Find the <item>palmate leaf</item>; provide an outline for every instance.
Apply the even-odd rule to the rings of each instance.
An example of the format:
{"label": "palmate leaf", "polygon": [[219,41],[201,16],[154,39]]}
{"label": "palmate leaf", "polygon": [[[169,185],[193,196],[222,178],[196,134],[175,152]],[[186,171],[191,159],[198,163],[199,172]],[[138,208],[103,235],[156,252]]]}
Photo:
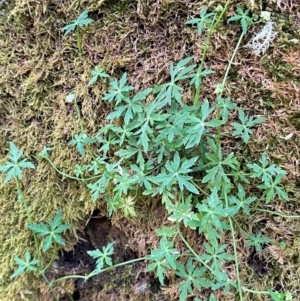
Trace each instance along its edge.
{"label": "palmate leaf", "polygon": [[250,117],[245,115],[244,111],[241,109],[238,110],[238,115],[241,122],[242,123],[239,123],[235,122],[230,124],[236,129],[232,132],[233,137],[234,136],[241,136],[244,142],[247,143],[249,142],[250,136],[252,134],[252,130],[250,128],[255,126],[256,125],[265,121],[266,119],[262,117],[261,117],[254,119],[251,115]]}
{"label": "palmate leaf", "polygon": [[209,197],[198,204],[196,206],[199,212],[199,222],[193,222],[192,224],[193,228],[198,227],[200,233],[204,233],[214,247],[218,246],[218,240],[219,236],[218,232],[223,232],[228,226],[223,220],[229,216],[231,216],[236,213],[235,208],[226,208],[223,203],[220,199],[218,195],[218,188],[214,188],[211,193]]}
{"label": "palmate leaf", "polygon": [[246,166],[253,170],[252,171],[251,178],[259,178],[263,181],[264,185],[269,186],[272,180],[272,177],[276,175],[282,175],[282,176],[286,175],[286,171],[285,171],[279,167],[278,167],[274,164],[273,164],[269,166],[269,162],[267,158],[267,154],[268,153],[264,152],[261,157],[259,161],[260,165],[256,163],[250,163]]}
{"label": "palmate leaf", "polygon": [[117,195],[119,195],[119,204],[118,204],[117,208],[121,210],[123,214],[126,218],[130,216],[132,217],[136,217],[137,215],[136,210],[135,212],[134,204],[135,206],[134,198],[130,196],[122,197],[120,195],[122,194],[118,193]]}
{"label": "palmate leaf", "polygon": [[[164,276],[166,273],[166,268],[169,268],[169,265],[163,260],[157,260],[157,259],[146,267],[146,272],[152,271],[156,271],[156,275],[158,278],[161,285],[164,285]],[[148,255],[147,257],[146,255],[146,259],[151,260],[153,260],[151,256],[152,255]]]}
{"label": "palmate leaf", "polygon": [[141,101],[145,99],[151,93],[152,89],[150,88],[136,94],[132,99],[129,97],[125,97],[123,100],[124,105],[120,106],[117,106],[114,111],[107,116],[107,119],[113,119],[117,118],[121,116],[124,116],[124,125],[128,125],[131,120],[139,113],[143,112],[144,108],[144,107]]}
{"label": "palmate leaf", "polygon": [[111,256],[112,256],[114,252],[114,248],[113,246],[114,242],[111,242],[106,245],[107,246],[102,247],[102,250],[96,249],[97,250],[87,251],[88,255],[95,259],[96,259],[96,271],[99,272],[102,270],[105,264],[109,266],[112,266],[112,261]]}
{"label": "palmate leaf", "polygon": [[186,175],[192,171],[191,167],[193,166],[198,159],[198,157],[195,157],[188,160],[182,161],[179,156],[177,151],[174,156],[173,161],[167,161],[165,165],[166,173],[161,173],[155,177],[155,181],[159,182],[164,187],[178,183],[180,190],[183,191],[185,187],[189,191],[196,194],[198,193],[198,189],[196,187],[191,181],[194,177]]}
{"label": "palmate leaf", "polygon": [[203,30],[205,26],[208,26],[213,23],[213,18],[215,14],[214,12],[207,13],[208,8],[204,8],[201,12],[199,18],[194,18],[186,22],[185,24],[189,25],[189,24],[193,25],[197,25],[198,33],[198,35],[201,35]]}
{"label": "palmate leaf", "polygon": [[115,101],[117,106],[120,102],[121,102],[129,97],[129,92],[133,90],[134,89],[132,86],[126,85],[127,77],[127,73],[124,73],[120,80],[121,81],[116,80],[112,80],[110,83],[110,90],[104,95],[103,99],[108,101],[109,102]]}
{"label": "palmate leaf", "polygon": [[263,245],[272,241],[269,237],[262,236],[261,232],[260,232],[256,235],[246,234],[249,240],[245,242],[245,247],[249,247],[251,246],[255,247],[256,251],[258,252],[262,252],[262,245]]}
{"label": "palmate leaf", "polygon": [[193,289],[194,287],[200,290],[203,288],[209,288],[212,284],[211,282],[207,280],[205,276],[205,271],[206,273],[207,269],[206,267],[197,268],[195,263],[193,263],[193,259],[190,258],[185,266],[183,264],[179,263],[177,265],[176,275],[184,279],[184,281],[180,284],[179,288],[180,294],[180,301],[184,301],[187,300],[188,295],[193,293]]}
{"label": "palmate leaf", "polygon": [[71,21],[71,23],[63,27],[63,31],[65,31],[64,35],[66,35],[70,33],[72,31],[74,31],[77,26],[82,27],[87,25],[93,22],[94,21],[90,18],[88,18],[88,13],[87,11],[83,11],[76,20]]}
{"label": "palmate leaf", "polygon": [[182,221],[186,227],[190,222],[191,221],[195,220],[199,221],[198,215],[193,212],[192,199],[192,195],[187,196],[183,201],[178,204],[169,206],[172,212],[172,214],[167,219],[173,222],[175,221],[178,223]]}
{"label": "palmate leaf", "polygon": [[72,145],[74,145],[80,154],[81,156],[85,156],[84,146],[91,143],[95,142],[95,139],[93,138],[88,137],[85,133],[81,133],[79,134],[75,134],[74,138],[70,141],[69,141],[68,145],[74,146]]}
{"label": "palmate leaf", "polygon": [[178,62],[178,64],[174,67],[173,63],[170,64],[170,68],[171,82],[167,83],[157,86],[153,89],[153,92],[158,94],[156,98],[158,109],[161,109],[163,106],[172,104],[172,100],[174,99],[181,104],[181,94],[182,88],[176,84],[179,81],[191,77],[190,72],[197,66],[195,65],[186,66],[194,57],[188,57]]}
{"label": "palmate leaf", "polygon": [[153,125],[158,122],[164,121],[171,115],[169,114],[164,114],[159,112],[159,107],[157,102],[153,101],[144,109],[144,113],[140,114],[137,125],[138,129],[134,134],[139,136],[139,138],[137,142],[138,145],[142,145],[145,152],[148,151],[149,143],[150,139],[149,136],[151,137],[153,133]]}
{"label": "palmate leaf", "polygon": [[207,253],[201,254],[200,258],[206,263],[210,263],[210,265],[211,269],[215,272],[222,271],[222,267],[223,268],[221,263],[231,260],[235,259],[232,255],[228,254],[225,252],[228,245],[226,244],[221,245],[216,247],[211,245],[207,243],[204,243],[205,251]]}
{"label": "palmate leaf", "polygon": [[174,229],[170,227],[162,226],[161,228],[155,229],[156,234],[159,236],[165,237],[165,238],[169,237],[173,237],[176,236],[177,232],[177,230],[174,230]]}
{"label": "palmate leaf", "polygon": [[154,261],[147,267],[146,271],[155,271],[156,269],[156,274],[158,277],[161,284],[162,285],[164,284],[164,280],[165,268],[171,268],[176,269],[177,263],[177,258],[180,254],[180,253],[177,249],[173,247],[174,242],[172,241],[168,241],[166,237],[165,236],[160,239],[160,247],[151,251],[151,254],[146,256],[146,260]]}
{"label": "palmate leaf", "polygon": [[267,191],[266,200],[267,205],[277,194],[278,196],[278,197],[285,200],[285,201],[289,201],[289,198],[287,193],[286,193],[281,185],[278,185],[281,183],[283,176],[281,175],[277,175],[275,179],[271,179],[270,183],[268,185],[264,184],[258,185],[259,188],[264,189]]}
{"label": "palmate leaf", "polygon": [[94,84],[97,80],[99,78],[103,78],[103,79],[111,77],[104,71],[104,69],[97,66],[96,65],[92,71],[92,77],[88,84],[88,86],[90,86]]}
{"label": "palmate leaf", "polygon": [[222,98],[219,94],[217,97],[217,101],[216,108],[220,108],[221,110],[221,115],[224,120],[227,120],[229,115],[229,111],[230,111],[236,108],[237,106],[236,104],[231,102],[230,99],[230,97]]}
{"label": "palmate leaf", "polygon": [[253,23],[253,20],[248,16],[250,9],[248,9],[244,12],[242,9],[242,8],[239,7],[237,8],[238,14],[233,16],[228,19],[227,23],[228,23],[232,21],[240,21],[242,27],[243,33],[244,34],[248,33],[247,32],[248,26]]}
{"label": "palmate leaf", "polygon": [[232,208],[236,208],[236,212],[238,212],[241,208],[243,211],[243,213],[247,214],[245,215],[250,215],[250,211],[249,206],[258,198],[254,197],[251,197],[245,198],[245,191],[242,185],[238,184],[238,197],[233,196],[229,196],[228,198],[229,204],[231,204],[235,206]]}
{"label": "palmate leaf", "polygon": [[186,148],[191,148],[195,146],[199,145],[200,142],[202,137],[206,132],[207,131],[206,127],[218,127],[224,123],[223,121],[215,119],[209,121],[205,120],[211,115],[214,110],[213,106],[210,109],[209,103],[207,99],[206,98],[201,106],[200,117],[198,114],[193,116],[189,116],[189,121],[190,125],[187,131],[188,134],[183,138],[183,141],[186,146]]}
{"label": "palmate leaf", "polygon": [[31,260],[31,256],[29,252],[26,252],[25,256],[25,260],[23,260],[17,256],[14,257],[15,262],[19,265],[18,269],[11,275],[11,278],[14,278],[28,271],[33,271],[37,270],[37,269],[36,265],[41,261],[36,259]]}
{"label": "palmate leaf", "polygon": [[16,178],[20,180],[22,180],[22,173],[23,173],[22,169],[25,168],[29,168],[34,169],[35,167],[33,164],[26,159],[23,159],[23,160],[19,162],[19,160],[22,156],[23,152],[21,152],[13,142],[10,142],[10,155],[7,157],[12,161],[7,161],[4,165],[0,165],[0,172],[7,172],[4,182],[5,183],[9,182],[11,179]]}
{"label": "palmate leaf", "polygon": [[190,85],[194,85],[197,90],[201,84],[201,82],[202,78],[208,75],[215,73],[215,71],[207,69],[206,70],[202,70],[198,69],[197,73],[193,74],[191,74],[191,78]]}
{"label": "palmate leaf", "polygon": [[59,210],[53,219],[49,221],[50,228],[44,223],[42,222],[38,224],[29,224],[28,227],[30,229],[34,232],[39,236],[46,236],[43,240],[43,252],[47,251],[52,245],[54,239],[57,243],[63,245],[65,244],[63,239],[59,234],[63,233],[65,230],[69,228],[69,224],[61,224],[62,210]]}

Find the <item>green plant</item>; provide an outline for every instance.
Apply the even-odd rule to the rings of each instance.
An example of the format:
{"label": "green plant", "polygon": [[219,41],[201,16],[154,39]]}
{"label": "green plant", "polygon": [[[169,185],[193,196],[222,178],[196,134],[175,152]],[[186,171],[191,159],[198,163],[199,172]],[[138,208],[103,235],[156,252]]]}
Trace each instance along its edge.
{"label": "green plant", "polygon": [[[63,212],[59,210],[53,219],[48,220],[49,228],[44,222],[38,223],[33,223],[28,204],[21,188],[21,182],[23,173],[22,169],[29,168],[34,169],[35,167],[31,162],[26,159],[21,160],[22,153],[13,142],[10,142],[10,154],[8,157],[10,161],[5,162],[4,165],[0,165],[0,171],[7,174],[3,182],[14,181],[16,185],[18,196],[18,200],[23,203],[27,216],[27,228],[33,232],[33,237],[35,242],[36,254],[37,258],[31,258],[30,252],[26,251],[23,260],[18,256],[13,257],[18,266],[17,270],[11,275],[11,279],[28,272],[37,271],[46,281],[56,301],[60,300],[54,290],[56,284],[66,278],[82,278],[86,280],[102,272],[124,265],[123,263],[117,265],[113,265],[110,257],[113,253],[113,243],[109,243],[107,246],[103,247],[102,251],[96,250],[88,252],[89,255],[97,260],[95,269],[89,274],[85,276],[77,275],[73,275],[50,281],[49,280],[46,275],[46,271],[50,268],[56,255],[57,249],[55,243],[61,245],[65,245],[64,239],[61,235],[69,228],[69,224],[63,224],[61,220]],[[43,237],[42,244],[42,251],[45,252],[54,247],[51,260],[46,264],[43,262],[39,243],[37,237]],[[43,159],[48,157],[48,152],[52,149],[46,146],[37,157]],[[131,261],[125,264],[137,262],[145,258],[140,258]],[[73,301],[73,297],[66,292],[70,299]],[[104,269],[104,265],[108,265],[109,268]]]}
{"label": "green plant", "polygon": [[76,20],[74,20],[69,24],[63,27],[63,31],[65,31],[64,36],[68,35],[68,34],[76,29],[77,45],[79,53],[82,53],[82,45],[81,28],[88,25],[92,23],[94,21],[90,18],[88,18],[88,13],[87,11],[83,11]]}
{"label": "green plant", "polygon": [[53,220],[49,220],[49,222],[50,228],[48,228],[46,224],[42,223],[36,224],[29,224],[28,227],[31,230],[39,236],[46,236],[43,240],[43,252],[47,251],[52,245],[53,241],[52,240],[61,245],[65,245],[63,238],[58,234],[62,233],[69,228],[69,224],[61,224],[62,211],[60,209],[56,215]]}
{"label": "green plant", "polygon": [[[63,277],[48,284],[51,288],[60,281],[67,278],[81,278],[86,280],[101,272],[123,265],[146,259],[150,262],[147,271],[154,271],[162,286],[168,272],[172,272],[182,280],[179,286],[180,301],[184,300],[197,289],[222,290],[225,294],[238,292],[239,299],[243,300],[243,291],[261,294],[266,294],[275,300],[290,299],[289,293],[280,293],[271,291],[257,292],[243,286],[240,279],[236,239],[236,233],[248,238],[245,247],[255,248],[256,252],[261,252],[265,244],[272,243],[271,239],[259,233],[248,233],[237,221],[236,216],[243,214],[247,215],[258,210],[263,202],[270,203],[277,195],[280,199],[288,200],[288,196],[281,183],[282,178],[287,172],[274,164],[270,164],[266,153],[262,154],[259,164],[251,162],[249,158],[244,158],[245,164],[240,159],[238,155],[233,153],[226,154],[222,149],[222,142],[228,135],[240,139],[240,143],[249,143],[254,128],[266,119],[260,117],[256,118],[246,115],[243,109],[238,107],[229,96],[223,97],[224,88],[231,65],[249,26],[254,21],[248,16],[249,10],[238,9],[238,15],[229,18],[228,22],[240,20],[242,31],[221,83],[216,88],[216,101],[211,103],[206,99],[200,99],[201,79],[214,73],[213,69],[202,70],[210,36],[224,14],[231,1],[227,1],[223,9],[210,12],[206,9],[201,12],[200,17],[189,20],[187,24],[197,24],[199,35],[208,27],[208,33],[200,65],[191,64],[193,57],[184,58],[176,64],[170,63],[170,81],[133,94],[134,88],[127,83],[127,73],[123,74],[120,80],[112,78],[105,73],[104,69],[97,67],[93,70],[88,86],[92,86],[99,78],[110,80],[110,87],[103,99],[111,104],[112,112],[107,116],[108,124],[102,127],[95,136],[91,137],[85,132],[74,93],[68,95],[66,101],[75,105],[81,129],[68,144],[74,146],[82,157],[88,152],[92,159],[89,165],[76,164],[73,175],[67,175],[55,167],[49,156],[51,148],[45,147],[37,157],[48,161],[58,173],[86,184],[94,202],[102,199],[106,199],[109,217],[118,210],[126,216],[136,216],[135,201],[145,195],[160,198],[169,214],[169,220],[174,224],[169,227],[165,226],[155,231],[161,238],[158,248],[152,250],[146,257],[115,265],[112,264],[113,244],[109,244],[100,250],[90,251],[89,254],[98,261],[94,271],[85,276],[75,275]],[[33,224],[24,198],[20,197],[24,202],[28,214],[29,228],[38,236],[46,236],[43,241],[43,251],[47,251],[52,245],[53,240],[61,245],[65,243],[60,234],[69,227],[61,223],[62,211],[58,212],[53,220],[49,221],[50,229],[43,223]],[[23,178],[21,168],[34,168],[28,161],[19,161],[22,154],[11,144],[11,162],[0,166],[0,171],[8,173],[4,181],[15,179],[21,197],[19,181]],[[36,240],[38,259],[31,260],[30,252],[25,254],[25,261],[15,256],[15,260],[19,267],[12,277],[18,276],[24,272],[37,270],[44,275],[45,269],[50,266],[51,262],[44,268],[41,263],[41,254]],[[182,234],[181,227],[187,227],[204,236],[204,253],[198,255]],[[87,13],[82,13],[78,19],[64,28],[66,34],[79,27],[88,24]],[[182,96],[183,86],[185,82],[195,87],[195,97],[192,105]],[[225,264],[235,261],[236,279],[231,279],[224,269]],[[249,193],[251,181],[261,181],[254,196]],[[231,232],[231,245],[220,242],[225,232]],[[175,240],[181,240],[187,250],[182,253],[175,247]],[[90,147],[92,143],[99,145],[98,154],[94,155]],[[229,122],[236,115],[240,122]],[[229,125],[234,129],[230,132],[224,130]],[[209,300],[217,300],[212,293]]]}

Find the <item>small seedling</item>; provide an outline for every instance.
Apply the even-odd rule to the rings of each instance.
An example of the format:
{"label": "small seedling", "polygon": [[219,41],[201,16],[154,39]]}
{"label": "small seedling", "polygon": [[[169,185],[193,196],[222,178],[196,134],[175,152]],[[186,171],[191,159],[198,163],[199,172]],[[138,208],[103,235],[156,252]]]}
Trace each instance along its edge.
{"label": "small seedling", "polygon": [[23,260],[17,256],[14,257],[15,262],[19,265],[19,268],[12,274],[11,278],[13,278],[21,275],[26,272],[32,271],[36,271],[37,269],[37,264],[41,261],[36,259],[31,260],[31,256],[29,252],[26,252],[25,256],[25,260]]}
{"label": "small seedling", "polygon": [[95,66],[95,67],[92,71],[92,77],[89,82],[88,85],[89,86],[90,86],[96,83],[96,82],[98,78],[102,78],[103,79],[111,77],[104,71],[104,69],[97,66]]}
{"label": "small seedling", "polygon": [[81,52],[82,54],[82,43],[81,28],[90,24],[94,21],[92,20],[94,19],[88,18],[88,13],[87,11],[83,11],[76,20],[74,20],[69,24],[63,27],[63,31],[65,31],[64,35],[66,36],[68,34],[76,29],[77,42],[77,46],[80,54]]}
{"label": "small seedling", "polygon": [[16,145],[12,142],[10,142],[10,154],[8,158],[12,161],[7,161],[5,164],[0,166],[0,172],[7,172],[7,174],[4,180],[4,184],[15,178],[19,180],[22,180],[23,168],[29,168],[34,169],[35,167],[33,164],[26,159],[24,159],[21,161],[18,160],[22,157],[23,152],[18,149]]}
{"label": "small seedling", "polygon": [[245,11],[243,11],[243,9],[239,7],[237,9],[238,13],[239,14],[235,15],[228,19],[228,23],[232,21],[240,21],[242,29],[244,36],[247,32],[249,24],[250,26],[253,22],[253,20],[250,16],[249,18],[249,13],[250,9],[248,9]]}
{"label": "small seedling", "polygon": [[50,228],[48,228],[46,224],[42,222],[43,223],[35,224],[29,224],[28,227],[30,229],[39,236],[46,236],[43,240],[43,252],[45,252],[52,246],[53,240],[59,244],[61,245],[65,245],[65,243],[63,239],[60,235],[62,233],[67,229],[69,228],[69,224],[61,224],[62,211],[60,209],[53,219],[49,221]]}

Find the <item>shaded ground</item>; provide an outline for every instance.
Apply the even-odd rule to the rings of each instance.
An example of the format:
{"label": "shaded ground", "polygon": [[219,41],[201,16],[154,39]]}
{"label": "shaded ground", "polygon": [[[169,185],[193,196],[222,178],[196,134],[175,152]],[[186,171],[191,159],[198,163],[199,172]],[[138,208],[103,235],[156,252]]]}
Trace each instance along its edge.
{"label": "shaded ground", "polygon": [[[37,162],[35,157],[45,145],[52,146],[51,158],[59,169],[71,174],[75,163],[80,159],[67,144],[80,129],[74,108],[64,102],[66,97],[73,90],[81,98],[80,106],[85,128],[91,135],[100,128],[110,108],[101,98],[107,87],[99,85],[87,88],[91,71],[97,64],[118,79],[123,72],[128,72],[130,84],[138,90],[164,82],[168,77],[168,65],[187,56],[194,55],[195,62],[199,62],[205,37],[197,37],[196,29],[183,24],[190,18],[197,15],[206,6],[216,7],[224,1],[168,1],[162,0],[132,1],[65,1],[55,0],[47,1],[24,0],[0,2],[0,159],[7,155],[9,141],[14,141],[37,166],[36,170],[25,175],[24,185],[36,223],[50,218],[61,208],[64,213],[64,220],[73,226],[67,235],[68,243],[66,250],[73,248],[81,237],[73,255],[65,252],[59,263],[82,264],[84,268],[79,272],[84,273],[95,264],[82,254],[87,248],[101,245],[116,238],[120,241],[119,260],[143,256],[158,245],[158,238],[153,230],[168,222],[166,213],[158,200],[144,199],[136,204],[138,219],[126,219],[120,214],[115,214],[111,221],[100,219],[103,223],[97,226],[85,225],[89,215],[96,209],[100,218],[107,216],[107,209],[104,201],[94,204],[86,187],[76,182],[65,179],[56,173],[46,162]],[[226,93],[240,106],[251,113],[265,116],[268,120],[258,128],[251,144],[242,148],[230,140],[224,141],[224,150],[236,152],[240,157],[260,158],[262,150],[267,150],[271,160],[289,171],[283,183],[291,198],[288,204],[278,201],[268,205],[267,209],[291,215],[299,214],[300,187],[299,172],[300,49],[300,4],[286,0],[276,1],[269,0],[262,3],[264,9],[272,12],[272,19],[276,24],[277,37],[264,57],[257,57],[246,48],[240,49],[230,72]],[[274,245],[265,247],[262,256],[244,248],[244,237],[237,238],[242,282],[253,289],[261,290],[272,289],[293,291],[296,301],[300,293],[299,266],[299,243],[300,225],[297,220],[270,217],[262,212],[246,217],[241,217],[239,223],[249,230],[258,230],[275,240],[286,243],[286,248],[282,250]],[[0,198],[0,300],[46,300],[49,296],[49,291],[37,275],[20,277],[13,280],[9,278],[15,268],[13,257],[23,255],[28,248],[34,252],[32,237],[25,227],[26,219],[22,205],[16,201],[16,193],[12,184],[6,185],[0,184],[1,193]],[[122,283],[117,276],[126,274],[123,270],[119,270],[107,277],[107,284],[101,277],[101,286],[71,282],[65,285],[77,300],[178,300],[178,280],[171,274],[166,287],[160,288],[153,276],[144,272],[145,263],[126,268],[131,277]],[[222,77],[237,41],[240,28],[237,24],[229,26],[224,22],[213,36],[206,60],[206,68],[217,71],[208,81],[204,81],[201,97],[214,101],[214,88]],[[96,21],[83,32],[83,56],[78,55],[75,34],[63,37],[62,27],[77,17],[85,9],[89,11],[89,16]],[[192,247],[200,253],[202,249],[203,238],[191,231],[186,231],[185,235]],[[247,7],[249,1],[232,1],[227,15],[232,16],[237,5]],[[265,296],[245,294],[244,300],[264,300]],[[245,40],[245,45],[258,30],[253,26]],[[188,86],[184,97],[187,102],[192,98]],[[100,237],[91,230],[107,233],[101,236],[102,242],[96,242]],[[260,2],[255,0],[254,11],[259,13]],[[220,300],[234,300],[234,296],[220,296]],[[228,266],[228,271],[234,279],[234,266]],[[199,298],[206,298],[209,292],[199,292]],[[49,260],[51,255],[45,253],[45,260]],[[178,248],[184,248],[178,241]]]}
{"label": "shaded ground", "polygon": [[[94,213],[84,228],[79,234],[79,242],[69,251],[63,251],[57,260],[52,264],[52,268],[48,271],[47,275],[48,279],[52,280],[69,275],[86,275],[93,271],[96,267],[96,261],[87,254],[87,251],[99,249],[105,246],[110,242],[114,241],[114,254],[112,258],[114,264],[131,260],[138,257],[128,246],[128,239],[124,232],[112,225],[108,219],[101,218]],[[151,273],[145,273],[146,262],[139,262],[126,266],[120,267],[109,272],[102,273],[86,281],[79,279],[74,279],[69,281],[73,286],[72,297],[76,300],[102,300],[106,298],[108,293],[118,300],[150,300],[165,300],[164,296],[159,296],[159,283]],[[60,300],[70,300],[67,295]]]}

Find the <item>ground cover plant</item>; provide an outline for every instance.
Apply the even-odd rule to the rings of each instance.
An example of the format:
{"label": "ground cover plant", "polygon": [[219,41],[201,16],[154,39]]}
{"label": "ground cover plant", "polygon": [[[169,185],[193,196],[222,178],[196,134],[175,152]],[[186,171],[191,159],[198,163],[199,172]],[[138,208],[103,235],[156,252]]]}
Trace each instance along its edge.
{"label": "ground cover plant", "polygon": [[[224,7],[217,6],[214,10],[203,9],[198,17],[188,21],[186,25],[197,25],[198,34],[206,34],[205,45],[200,63],[195,65],[193,55],[169,64],[170,80],[137,92],[127,81],[128,73],[123,73],[119,79],[113,77],[103,68],[97,66],[90,71],[90,77],[86,84],[90,89],[99,84],[109,87],[102,99],[111,106],[111,111],[106,117],[107,123],[92,135],[85,129],[78,94],[70,92],[65,102],[76,110],[80,131],[67,143],[71,147],[75,147],[81,160],[88,159],[84,164],[76,162],[73,174],[67,174],[58,168],[51,156],[52,148],[46,145],[37,158],[45,160],[62,176],[86,185],[95,204],[104,198],[109,217],[119,213],[127,218],[137,218],[139,214],[136,208],[145,196],[160,200],[168,214],[169,225],[157,228],[156,232],[159,238],[159,248],[153,248],[147,255],[136,259],[149,261],[148,272],[155,272],[162,287],[172,274],[178,276],[179,282],[177,289],[179,300],[186,300],[190,295],[196,300],[201,300],[201,291],[205,291],[209,300],[218,300],[219,294],[244,300],[246,293],[267,296],[273,300],[291,300],[292,293],[271,287],[259,291],[243,285],[239,275],[238,253],[236,240],[237,236],[245,238],[244,246],[261,255],[266,246],[276,246],[284,250],[284,245],[258,231],[249,232],[237,219],[242,215],[248,216],[260,211],[272,215],[285,216],[270,210],[264,209],[264,205],[278,200],[288,201],[289,197],[282,184],[286,171],[269,161],[268,152],[263,152],[257,162],[237,156],[234,152],[227,152],[223,150],[224,139],[230,136],[238,143],[248,145],[254,130],[267,120],[261,116],[252,116],[226,94],[227,77],[232,67],[233,61],[250,26],[255,26],[259,16],[249,16],[250,9],[237,8],[237,13],[227,19],[228,24],[238,20],[241,25],[241,33],[221,82],[216,85],[214,101],[206,99],[202,82],[216,71],[204,68],[205,54],[209,47],[212,34],[223,18],[230,2]],[[50,267],[56,253],[56,244],[65,245],[61,235],[70,226],[61,222],[63,211],[59,210],[48,222],[33,223],[28,204],[21,189],[22,169],[34,169],[34,164],[26,160],[20,161],[22,154],[15,144],[11,142],[9,159],[0,168],[5,174],[4,182],[15,181],[19,202],[25,207],[28,228],[32,231],[36,247],[35,258],[27,251],[24,257],[15,256],[15,262],[19,266],[12,275],[12,279],[28,271],[37,271],[46,278],[44,271]],[[103,265],[113,266],[111,259],[113,252],[113,242],[102,249],[89,252],[91,256],[97,259],[97,268],[88,276],[75,275],[71,276],[86,279],[105,270]],[[201,253],[194,249],[183,233],[188,229],[203,237],[203,249]],[[269,46],[274,37],[270,26],[263,29],[264,44]],[[47,251],[55,246],[49,262],[45,265],[40,251]],[[193,96],[188,100],[183,90],[192,86]],[[57,296],[53,288],[59,280],[48,283],[57,301]],[[229,266],[236,276],[229,275]],[[251,191],[253,184],[257,186],[257,190]],[[223,242],[226,234],[231,238]],[[179,249],[178,240],[184,245]],[[264,20],[267,26],[271,20]],[[259,49],[256,42],[254,49]]]}

